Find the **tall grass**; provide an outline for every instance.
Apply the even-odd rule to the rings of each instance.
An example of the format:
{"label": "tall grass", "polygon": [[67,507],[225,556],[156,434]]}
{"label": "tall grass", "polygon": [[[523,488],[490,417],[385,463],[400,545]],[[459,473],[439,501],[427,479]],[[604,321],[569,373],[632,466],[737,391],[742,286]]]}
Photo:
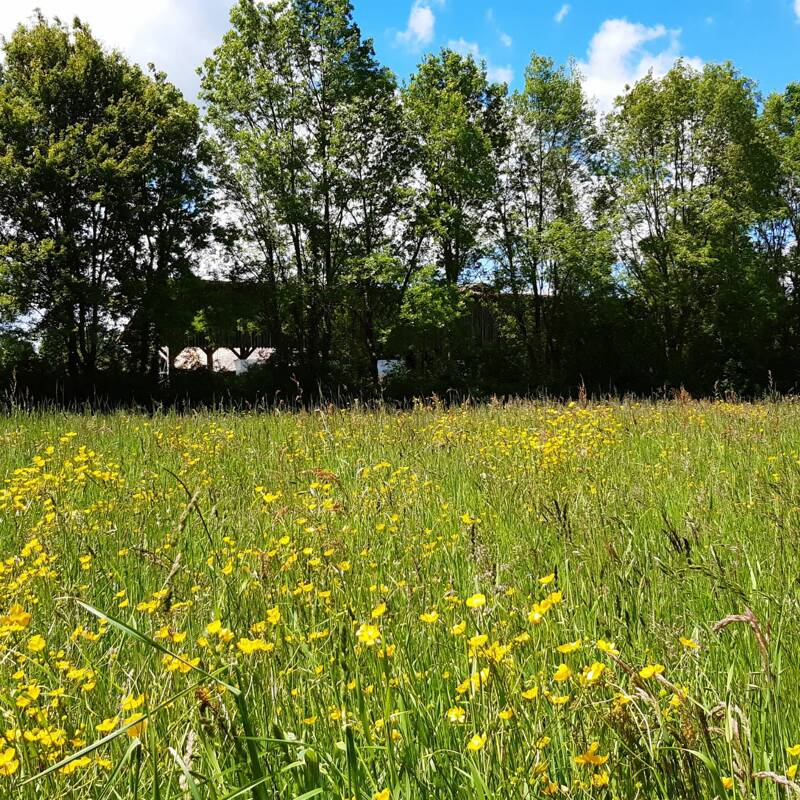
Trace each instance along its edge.
{"label": "tall grass", "polygon": [[0,796],[94,798],[491,798],[555,796],[626,798],[773,798],[799,792],[793,773],[800,756],[798,515],[800,511],[800,408],[792,404],[681,404],[544,405],[291,414],[182,416],[10,414],[0,423],[0,714]]}

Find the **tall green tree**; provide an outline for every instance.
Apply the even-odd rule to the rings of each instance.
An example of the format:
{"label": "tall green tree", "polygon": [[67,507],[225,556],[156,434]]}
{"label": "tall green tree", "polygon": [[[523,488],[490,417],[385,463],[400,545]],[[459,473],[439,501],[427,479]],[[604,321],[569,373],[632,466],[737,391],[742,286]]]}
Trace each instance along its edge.
{"label": "tall green tree", "polygon": [[448,49],[425,57],[403,93],[403,99],[420,153],[419,174],[421,181],[419,201],[420,212],[419,223],[426,232],[433,249],[433,261],[438,265],[446,282],[456,284],[466,269],[477,267],[486,250],[482,239],[485,218],[496,183],[496,164],[493,154],[506,135],[502,110],[506,86],[488,82],[485,65]]}
{"label": "tall green tree", "polygon": [[790,303],[785,340],[783,344],[784,354],[791,362],[792,369],[797,369],[800,356],[800,83],[791,83],[783,93],[771,95],[766,101],[762,121],[766,134],[776,156],[778,167],[774,174],[773,190],[775,205],[774,213],[765,215],[758,223],[758,240],[761,251],[786,292]]}
{"label": "tall green tree", "polygon": [[[388,220],[399,202],[398,185],[407,162],[394,76],[377,62],[370,41],[363,40],[353,20],[349,0],[297,0],[268,3],[240,0],[231,13],[231,29],[204,68],[202,88],[219,155],[221,185],[261,256],[260,267],[268,291],[284,298],[285,318],[276,324],[286,335],[312,382],[318,380],[330,366],[341,302],[353,281],[363,288],[377,256],[389,246]],[[372,313],[364,299],[364,340],[370,353],[375,348]]]}
{"label": "tall green tree", "polygon": [[126,185],[127,199],[130,215],[127,226],[129,239],[127,255],[117,273],[120,310],[129,321],[125,339],[131,368],[137,373],[154,377],[158,370],[158,348],[163,342],[165,319],[173,312],[172,305],[179,290],[180,283],[190,279],[194,268],[210,242],[215,207],[209,175],[210,154],[197,107],[183,98],[179,90],[168,82],[164,74],[157,73],[143,80],[138,95],[126,97],[120,104],[128,116],[131,167]]}
{"label": "tall green tree", "polygon": [[565,343],[576,338],[565,327],[577,300],[609,288],[612,258],[606,235],[593,229],[593,184],[600,147],[594,112],[584,94],[575,65],[556,66],[552,59],[533,54],[526,71],[524,89],[511,97],[508,108],[510,134],[498,157],[499,181],[492,208],[491,225],[499,288],[510,295],[509,307],[527,356],[527,365],[531,375],[559,367]]}
{"label": "tall green tree", "polygon": [[117,337],[131,317],[143,329],[136,359],[142,372],[155,362],[157,315],[166,284],[185,263],[190,244],[201,241],[205,192],[198,147],[200,132],[196,110],[161,76],[150,78],[116,52],[105,51],[86,25],[76,19],[71,26],[39,16],[30,27],[20,26],[4,45],[5,62],[0,70],[0,274],[10,311],[32,321],[52,357],[62,359],[72,377],[90,384],[105,358],[118,355]]}
{"label": "tall green tree", "polygon": [[[613,207],[618,256],[624,268],[626,287],[642,302],[658,330],[663,363],[659,365],[666,380],[681,381],[694,369],[720,370],[743,327],[739,303],[734,314],[731,299],[749,297],[751,301],[770,293],[754,259],[752,230],[770,202],[769,185],[774,168],[772,154],[759,130],[756,86],[729,65],[708,65],[699,71],[680,61],[660,80],[648,75],[619,100],[609,123],[610,160],[615,180]],[[750,303],[750,314],[764,310]]]}
{"label": "tall green tree", "polygon": [[419,269],[421,240],[414,223],[414,193],[407,183],[418,156],[410,135],[406,112],[401,103],[394,77],[384,70],[369,93],[357,95],[342,111],[341,123],[337,128],[338,169],[347,203],[345,226],[347,241],[347,262],[343,279],[347,287],[347,300],[350,314],[339,318],[339,328],[346,333],[337,341],[337,351],[346,352],[348,340],[356,344],[353,362],[357,370],[366,366],[372,389],[379,389],[378,362],[382,346],[398,321],[398,312],[410,282]]}

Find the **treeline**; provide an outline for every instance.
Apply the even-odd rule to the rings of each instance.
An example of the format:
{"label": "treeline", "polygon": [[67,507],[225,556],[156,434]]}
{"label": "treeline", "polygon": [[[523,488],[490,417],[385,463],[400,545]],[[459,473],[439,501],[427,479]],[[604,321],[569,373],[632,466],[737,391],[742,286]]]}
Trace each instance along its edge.
{"label": "treeline", "polygon": [[[477,393],[588,390],[645,392],[682,385],[696,393],[794,388],[800,369],[800,83],[763,100],[755,83],[728,64],[695,69],[679,61],[664,78],[646,77],[627,89],[607,116],[597,114],[574,66],[533,54],[520,92],[488,81],[484,64],[447,49],[426,57],[404,85],[381,63],[353,20],[350,0],[238,1],[222,43],[202,66],[201,113],[159,71],[144,71],[99,44],[85,24],[36,19],[5,42],[0,74],[0,312],[4,316],[0,368],[5,381],[46,393],[58,384],[77,391],[158,393],[159,348],[191,308],[185,328],[210,341],[221,328],[267,335],[275,351],[267,366],[235,384],[265,395],[275,391],[421,394],[452,389]],[[191,307],[181,300],[212,267],[218,277],[242,284],[252,300],[246,308]],[[396,370],[382,380],[378,364],[396,358]],[[176,382],[190,394],[192,382]]]}

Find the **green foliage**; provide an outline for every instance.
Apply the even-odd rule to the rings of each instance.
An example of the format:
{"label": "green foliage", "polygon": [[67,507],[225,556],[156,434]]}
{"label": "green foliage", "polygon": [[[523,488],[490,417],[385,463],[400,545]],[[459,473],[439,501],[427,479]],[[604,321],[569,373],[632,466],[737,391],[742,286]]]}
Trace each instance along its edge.
{"label": "green foliage", "polygon": [[179,349],[189,336],[210,346],[252,334],[274,346],[265,387],[291,382],[305,398],[323,391],[383,394],[378,365],[382,359],[404,359],[402,395],[451,389],[480,394],[591,388],[642,391],[683,384],[698,392],[792,388],[800,371],[800,90],[796,83],[762,103],[755,84],[727,63],[696,69],[680,61],[661,78],[649,73],[623,94],[608,118],[598,119],[575,65],[532,54],[521,91],[490,83],[485,65],[448,49],[426,56],[402,88],[360,33],[350,0],[238,0],[231,10],[231,28],[201,70],[205,118],[157,71],[148,74],[101,46],[84,23],[49,22],[41,15],[7,41],[0,71],[0,319],[13,324],[40,355],[33,360],[11,346],[6,354],[91,394],[96,384],[128,374],[154,387],[161,345]]}
{"label": "green foliage", "polygon": [[178,269],[187,269],[189,249],[204,240],[206,184],[199,172],[203,161],[198,146],[200,128],[197,113],[161,75],[148,77],[116,52],[106,53],[85,24],[49,23],[40,15],[31,28],[19,27],[4,47],[5,64],[0,77],[0,222],[3,290],[18,313],[36,316],[38,332],[58,343],[71,376],[90,380],[104,360],[114,354],[112,342],[125,317],[134,317],[142,329],[137,355],[145,369],[155,360],[157,314],[163,313],[165,287]]}
{"label": "green foliage", "polygon": [[457,320],[464,310],[463,297],[455,286],[437,277],[438,270],[436,266],[430,265],[419,271],[409,288],[402,307],[401,318],[420,332],[422,336],[438,332],[445,332]]}
{"label": "green foliage", "polygon": [[729,66],[708,65],[700,72],[680,62],[661,80],[646,76],[621,99],[609,125],[614,167],[615,202],[612,213],[620,257],[626,271],[627,285],[647,308],[659,326],[666,374],[677,380],[699,348],[706,348],[709,337],[728,335],[714,325],[725,311],[717,302],[724,297],[723,287],[735,285],[742,296],[755,297],[771,288],[749,283],[761,276],[749,270],[754,247],[751,230],[770,201],[768,182],[776,169],[775,158],[759,129],[755,86]]}
{"label": "green foliage", "polygon": [[778,161],[779,168],[771,174],[773,181],[771,189],[777,207],[773,213],[765,214],[757,226],[759,246],[776,276],[789,290],[792,301],[789,325],[794,335],[800,331],[800,223],[800,83],[791,83],[783,94],[773,94],[767,100],[761,122],[765,134]]}
{"label": "green foliage", "polygon": [[[394,76],[376,62],[370,41],[364,41],[351,18],[351,5],[345,0],[308,0],[261,5],[242,0],[231,12],[232,29],[204,68],[203,91],[217,146],[220,181],[258,251],[251,262],[273,296],[280,282],[291,286],[289,316],[279,325],[295,345],[312,381],[321,378],[334,346],[336,314],[344,286],[365,278],[363,297],[370,296],[370,282],[362,264],[397,244],[385,229],[403,201],[400,183],[408,167],[409,145],[396,95]],[[364,302],[366,348],[376,349],[374,311]]]}
{"label": "green foliage", "polygon": [[0,376],[5,377],[9,376],[13,377],[13,373],[16,369],[28,367],[36,360],[36,353],[29,341],[17,331],[7,331],[0,329]]}
{"label": "green foliage", "polygon": [[534,54],[527,69],[524,90],[513,96],[506,110],[510,135],[498,155],[498,186],[490,219],[497,269],[495,275],[496,287],[512,296],[507,308],[509,323],[507,333],[525,355],[526,366],[531,376],[546,384],[568,363],[576,363],[567,354],[577,329],[573,324],[583,315],[583,327],[592,324],[584,298],[611,292],[612,242],[593,206],[595,190],[593,185],[601,144],[592,109],[584,94],[574,65],[557,67],[551,59]]}
{"label": "green foliage", "polygon": [[420,169],[425,180],[420,199],[420,223],[431,240],[437,264],[448,282],[455,285],[465,270],[476,267],[483,251],[480,236],[483,229],[483,219],[495,186],[496,172],[492,153],[504,138],[502,110],[505,87],[488,83],[485,65],[478,65],[473,58],[445,49],[439,54],[426,56],[402,94],[412,131],[420,151]]}

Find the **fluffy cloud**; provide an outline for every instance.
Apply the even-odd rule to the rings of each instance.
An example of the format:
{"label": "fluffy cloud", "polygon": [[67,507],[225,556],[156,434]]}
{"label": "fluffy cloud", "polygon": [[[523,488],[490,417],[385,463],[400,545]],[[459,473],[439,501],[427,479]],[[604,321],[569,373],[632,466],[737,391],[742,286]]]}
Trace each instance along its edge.
{"label": "fluffy cloud", "polygon": [[166,14],[169,10],[170,0],[140,0],[126,8],[124,12],[117,6],[104,0],[6,0],[0,6],[0,30],[6,36],[21,22],[27,22],[33,15],[36,8],[40,9],[45,16],[51,17],[57,16],[70,23],[76,15],[92,26],[96,34],[112,45],[122,48],[127,48],[135,44],[141,33]]}
{"label": "fluffy cloud", "polygon": [[491,8],[486,11],[486,21],[494,30],[496,32],[501,43],[505,47],[512,47],[513,43],[513,38],[499,27],[493,9]]}
{"label": "fluffy cloud", "polygon": [[487,77],[490,82],[510,84],[514,78],[514,70],[509,66],[499,66],[487,65]]}
{"label": "fluffy cloud", "polygon": [[571,9],[570,4],[566,3],[559,9],[554,18],[555,22],[560,24],[566,18],[569,13]]}
{"label": "fluffy cloud", "polygon": [[[613,106],[614,101],[625,89],[651,71],[657,76],[662,76],[670,69],[680,55],[680,30],[669,30],[663,25],[649,27],[622,19],[605,20],[593,37],[588,49],[587,60],[578,64],[584,79],[584,87],[588,95],[595,98],[601,111],[609,111]],[[699,58],[686,58],[686,62],[696,67],[703,66]]]}
{"label": "fluffy cloud", "polygon": [[800,19],[800,0],[794,0],[794,11],[799,21]]}
{"label": "fluffy cloud", "polygon": [[227,28],[229,10],[234,0],[209,0],[200,4],[195,0],[140,0],[122,5],[111,0],[0,0],[0,35],[9,36],[19,23],[28,21],[38,7],[47,18],[57,16],[70,23],[76,15],[90,25],[95,35],[109,47],[118,48],[133,60],[145,67],[151,62],[168,74],[190,99],[194,99],[199,85],[196,70],[219,42],[223,31]]}
{"label": "fluffy cloud", "polygon": [[480,61],[481,57],[479,45],[477,43],[465,40],[463,37],[456,40],[450,40],[447,45],[448,48],[464,56],[470,55],[478,61]]}
{"label": "fluffy cloud", "polygon": [[399,43],[412,49],[417,49],[432,42],[435,32],[436,16],[429,4],[422,0],[415,0],[411,9],[406,29],[398,33],[396,38]]}
{"label": "fluffy cloud", "polygon": [[447,46],[450,49],[465,56],[470,55],[478,62],[482,61],[486,62],[487,77],[490,82],[505,83],[511,83],[514,78],[514,73],[511,66],[499,66],[491,64],[482,54],[477,43],[465,40],[463,37],[456,40],[450,40]]}

